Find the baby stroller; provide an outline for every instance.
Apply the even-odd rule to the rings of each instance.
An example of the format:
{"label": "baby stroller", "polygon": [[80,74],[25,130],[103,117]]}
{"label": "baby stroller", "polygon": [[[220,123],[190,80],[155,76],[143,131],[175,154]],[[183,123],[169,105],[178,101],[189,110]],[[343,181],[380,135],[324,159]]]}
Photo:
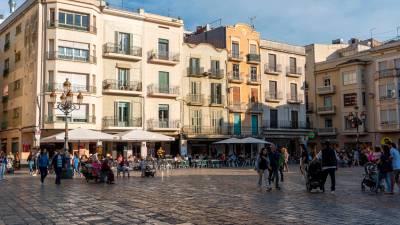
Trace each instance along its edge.
{"label": "baby stroller", "polygon": [[154,161],[144,160],[146,161],[143,161],[144,176],[147,177],[154,177],[156,172],[156,167]]}
{"label": "baby stroller", "polygon": [[383,191],[384,190],[384,186],[380,184],[379,183],[379,187],[377,189],[376,181],[378,180],[379,172],[376,164],[369,162],[370,163],[366,163],[364,167],[365,170],[364,177],[361,183],[361,190],[364,192],[368,186],[371,192],[375,192],[377,193],[379,189]]}
{"label": "baby stroller", "polygon": [[314,160],[309,163],[309,164],[305,169],[305,173],[306,187],[308,192],[310,192],[314,189],[320,188],[319,189],[325,192],[323,182],[322,167],[321,162],[317,160]]}
{"label": "baby stroller", "polygon": [[100,179],[100,173],[99,168],[97,168],[93,167],[90,163],[82,163],[81,172],[85,178],[88,183],[91,180],[95,180],[93,181],[98,182]]}

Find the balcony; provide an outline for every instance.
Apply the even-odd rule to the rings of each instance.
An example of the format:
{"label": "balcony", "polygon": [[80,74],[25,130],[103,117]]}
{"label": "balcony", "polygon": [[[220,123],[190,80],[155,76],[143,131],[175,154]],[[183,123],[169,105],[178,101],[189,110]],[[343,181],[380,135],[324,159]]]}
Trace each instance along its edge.
{"label": "balcony", "polygon": [[283,99],[282,92],[265,92],[265,101],[268,102],[279,102]]}
{"label": "balcony", "polygon": [[3,77],[7,77],[8,76],[10,71],[9,68],[4,68],[3,71]]}
{"label": "balcony", "polygon": [[174,98],[178,97],[180,92],[179,90],[179,86],[170,86],[166,85],[160,86],[153,84],[151,84],[147,87],[148,91],[148,95],[150,96],[157,97],[170,98]]}
{"label": "balcony", "polygon": [[147,120],[147,126],[149,130],[156,131],[177,131],[181,128],[179,127],[180,121],[178,120],[172,120],[174,121],[168,120],[160,120],[151,119]]}
{"label": "balcony", "polygon": [[118,59],[132,61],[140,61],[142,58],[142,49],[141,47],[133,46],[128,48],[124,48],[120,45],[112,43],[107,43],[103,45],[103,56],[105,57]]}
{"label": "balcony", "polygon": [[303,74],[303,68],[301,67],[292,67],[288,66],[286,70],[287,72],[286,71],[286,76],[291,77],[295,77],[297,78],[302,76]]}
{"label": "balcony", "polygon": [[180,61],[180,55],[179,53],[165,52],[151,51],[149,54],[149,61],[150,63],[154,63],[168,65],[175,65],[179,63]]}
{"label": "balcony", "polygon": [[276,129],[311,129],[311,124],[306,122],[306,121],[291,120],[287,119],[289,120],[282,120],[274,121],[268,120],[264,121],[265,129],[273,130]]}
{"label": "balcony", "polygon": [[107,94],[128,95],[141,95],[142,93],[142,82],[138,81],[121,81],[113,79],[107,79],[103,81],[103,93]]}
{"label": "balcony", "polygon": [[211,96],[213,95],[209,96],[209,106],[216,107],[223,107],[225,104],[225,96],[221,95],[219,95]]}
{"label": "balcony", "polygon": [[387,95],[379,96],[379,100],[382,101],[390,101],[395,100],[397,99],[397,95],[396,97],[394,90],[392,93],[384,93]]}
{"label": "balcony", "polygon": [[8,51],[10,48],[10,41],[6,41],[4,44],[4,52]]}
{"label": "balcony", "polygon": [[328,115],[335,114],[336,112],[336,107],[334,106],[324,106],[322,107],[318,107],[317,111],[318,115]]}
{"label": "balcony", "polygon": [[[95,124],[96,122],[96,116],[92,116],[86,115],[86,117],[68,117],[68,123],[71,124]],[[45,124],[54,124],[59,123],[64,124],[65,122],[65,116],[46,115],[45,114],[44,120],[45,118]]]}
{"label": "balcony", "polygon": [[[346,135],[357,135],[357,128],[349,127],[345,128],[343,130],[343,134]],[[365,135],[367,130],[366,131],[366,127],[364,125],[360,125],[362,126],[359,126],[358,133],[360,135]]]}
{"label": "balcony", "polygon": [[210,80],[211,79],[223,79],[224,77],[224,70],[222,69],[217,70],[211,69],[208,72]]}
{"label": "balcony", "polygon": [[228,56],[228,60],[232,61],[239,62],[243,61],[243,54],[241,51],[240,53],[236,52],[230,52]]}
{"label": "balcony", "polygon": [[207,72],[205,72],[203,67],[188,67],[187,70],[187,76],[190,77],[203,77],[208,75]]}
{"label": "balcony", "polygon": [[400,77],[400,68],[390,68],[392,69],[388,69],[377,71],[376,70],[375,79],[382,79],[387,78]]}
{"label": "balcony", "polygon": [[327,128],[319,128],[317,131],[318,135],[321,136],[332,136],[337,135],[337,129],[333,127],[329,127]]}
{"label": "balcony", "polygon": [[228,134],[234,136],[239,137],[243,137],[250,136],[257,137],[261,136],[262,132],[262,127],[260,126],[255,127],[247,126],[243,126],[236,128],[238,127],[232,126],[228,126]]}
{"label": "balcony", "polygon": [[302,104],[303,102],[303,95],[287,94],[287,103],[290,104]]}
{"label": "balcony", "polygon": [[48,21],[47,26],[48,29],[60,28],[70,30],[83,32],[87,32],[95,34],[97,34],[97,27],[93,26],[83,26],[71,25],[62,23],[58,23],[60,22],[56,20],[57,21]]}
{"label": "balcony", "polygon": [[228,105],[228,109],[232,112],[237,112],[241,113],[246,112],[248,104],[243,102],[239,103],[231,103]]}
{"label": "balcony", "polygon": [[197,126],[184,126],[183,128],[183,132],[188,135],[193,135],[197,136],[206,135],[226,135],[228,134],[227,129],[226,127],[220,126],[204,126],[201,125]]}
{"label": "balcony", "polygon": [[233,72],[234,71],[228,73],[228,81],[232,83],[243,83],[243,73]]}
{"label": "balcony", "polygon": [[8,121],[2,121],[1,124],[1,130],[6,130],[8,127]]}
{"label": "balcony", "polygon": [[54,52],[47,52],[47,59],[50,60],[63,60],[70,61],[87,63],[96,64],[97,62],[97,58],[94,56],[86,56],[86,57],[70,55],[63,55],[56,51],[52,51]]}
{"label": "balcony", "polygon": [[333,85],[329,85],[331,86],[322,86],[317,88],[317,94],[322,95],[330,94],[334,94],[335,92],[335,86]]}
{"label": "balcony", "polygon": [[275,64],[277,65],[268,64],[268,63],[264,65],[264,73],[266,74],[275,75],[279,75],[282,71],[282,65],[280,64]]}
{"label": "balcony", "polygon": [[400,122],[396,121],[383,121],[385,122],[381,122],[379,128],[382,131],[399,131],[400,127]]}
{"label": "balcony", "polygon": [[260,62],[260,55],[258,54],[247,54],[247,63],[252,64],[259,64]]}
{"label": "balcony", "polygon": [[[96,94],[97,88],[96,86],[80,85],[76,84],[72,84],[71,87],[72,92],[76,92],[89,93]],[[45,84],[46,86],[46,92],[63,92],[64,88],[63,87],[63,83],[53,83],[49,84]]]}
{"label": "balcony", "polygon": [[263,104],[261,103],[255,102],[251,102],[248,104],[248,108],[249,112],[254,113],[263,113]]}
{"label": "balcony", "polygon": [[197,106],[202,106],[204,103],[204,95],[202,94],[190,94],[187,96],[187,100],[186,100],[188,105]]}
{"label": "balcony", "polygon": [[250,74],[248,75],[247,84],[252,85],[261,85],[261,76],[257,74]]}
{"label": "balcony", "polygon": [[314,104],[312,103],[306,103],[306,113],[313,113],[314,111]]}
{"label": "balcony", "polygon": [[103,128],[107,129],[111,129],[116,128],[116,129],[121,128],[125,128],[142,127],[142,118],[138,117],[136,118],[132,117],[128,118],[106,117],[104,117],[103,116],[102,123]]}

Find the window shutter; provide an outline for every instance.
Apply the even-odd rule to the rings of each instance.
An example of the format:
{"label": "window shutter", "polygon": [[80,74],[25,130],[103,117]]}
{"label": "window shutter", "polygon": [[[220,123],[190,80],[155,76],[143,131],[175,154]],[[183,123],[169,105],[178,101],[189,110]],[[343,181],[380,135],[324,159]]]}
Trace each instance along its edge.
{"label": "window shutter", "polygon": [[114,103],[114,123],[115,125],[118,120],[118,103],[116,100]]}
{"label": "window shutter", "polygon": [[129,47],[128,51],[131,55],[133,52],[132,53],[133,48],[132,50],[133,44],[133,35],[131,32],[129,35]]}
{"label": "window shutter", "polygon": [[119,32],[117,31],[115,31],[115,43],[114,44],[118,46],[120,44],[119,41]]}

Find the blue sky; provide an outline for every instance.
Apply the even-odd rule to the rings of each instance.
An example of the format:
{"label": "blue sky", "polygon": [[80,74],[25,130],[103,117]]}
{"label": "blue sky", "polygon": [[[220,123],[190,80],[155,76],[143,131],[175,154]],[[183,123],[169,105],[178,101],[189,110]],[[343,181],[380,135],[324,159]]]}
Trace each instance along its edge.
{"label": "blue sky", "polygon": [[[186,29],[193,30],[197,26],[221,19],[223,25],[245,22],[249,23],[249,18],[255,16],[254,22],[256,29],[260,31],[263,38],[301,45],[313,43],[329,43],[332,39],[341,38],[346,40],[352,37],[363,38],[369,38],[371,28],[374,37],[383,40],[395,37],[397,28],[400,24],[400,0],[394,0],[272,0],[109,0],[111,4],[119,5],[123,3],[125,7],[134,8],[141,7],[150,12],[177,17],[179,16],[184,19]],[[0,14],[8,10],[7,4],[8,0],[0,0]],[[17,0],[19,5],[24,0]]]}

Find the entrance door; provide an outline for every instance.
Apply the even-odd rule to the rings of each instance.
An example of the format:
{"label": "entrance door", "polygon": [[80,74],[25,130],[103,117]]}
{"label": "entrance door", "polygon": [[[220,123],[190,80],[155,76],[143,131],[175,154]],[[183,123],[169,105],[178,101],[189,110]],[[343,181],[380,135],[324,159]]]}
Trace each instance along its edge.
{"label": "entrance door", "polygon": [[235,113],[234,116],[234,128],[233,126],[234,130],[234,135],[241,135],[241,114]]}
{"label": "entrance door", "polygon": [[251,118],[252,130],[252,134],[253,136],[257,136],[258,134],[258,116],[256,115],[252,115]]}
{"label": "entrance door", "polygon": [[278,110],[274,109],[270,109],[270,128],[278,128]]}
{"label": "entrance door", "polygon": [[292,129],[298,129],[298,112],[293,110],[291,112],[291,125]]}
{"label": "entrance door", "polygon": [[128,89],[129,79],[129,70],[125,68],[119,68],[118,71],[118,87],[120,90],[124,90]]}

